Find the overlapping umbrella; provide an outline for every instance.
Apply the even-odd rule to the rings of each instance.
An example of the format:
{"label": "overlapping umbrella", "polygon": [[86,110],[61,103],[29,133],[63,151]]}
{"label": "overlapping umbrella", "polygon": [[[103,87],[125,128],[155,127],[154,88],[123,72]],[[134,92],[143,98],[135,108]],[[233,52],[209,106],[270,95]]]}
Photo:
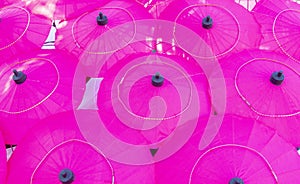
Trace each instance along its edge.
{"label": "overlapping umbrella", "polygon": [[212,143],[204,150],[199,151],[199,140],[202,130],[201,126],[198,127],[188,143],[182,147],[183,148],[167,159],[160,162],[156,163],[156,176],[161,179],[156,183],[236,183],[240,184],[247,183],[264,183],[268,184],[279,183],[290,183],[299,182],[298,173],[300,172],[299,163],[299,156],[295,148],[277,135],[275,131],[263,125],[258,121],[252,118],[246,118],[239,116],[227,114],[224,118],[222,125]]}
{"label": "overlapping umbrella", "polygon": [[44,43],[49,33],[51,26],[51,21],[31,13],[26,9],[22,7],[18,6],[5,6],[0,9],[0,37],[1,41],[0,46],[0,50],[1,62],[2,62],[13,56],[39,49]]}
{"label": "overlapping umbrella", "polygon": [[296,183],[300,181],[299,177],[297,176],[300,171],[299,162],[299,156],[295,148],[284,140],[273,131],[251,118],[244,118],[229,115],[224,118],[224,121],[216,138],[205,152],[201,154],[194,166],[190,174],[189,183],[224,183],[222,182],[231,183]]}
{"label": "overlapping umbrella", "polygon": [[[186,51],[192,55],[197,57],[206,58],[220,57],[232,52],[240,51],[247,48],[258,48],[261,37],[259,23],[258,25],[251,13],[241,6],[231,1],[226,0],[222,1],[209,0],[205,1],[191,0],[181,1],[179,0],[174,2],[170,9],[167,9],[162,13],[161,18],[174,21],[175,23],[173,32],[174,38],[178,44]],[[198,51],[192,50],[193,45],[191,40],[187,42],[179,39],[177,25],[183,25],[194,31],[209,45],[213,52],[213,55],[200,55]],[[188,36],[184,39],[189,39]],[[177,7],[176,9],[172,8]]]}
{"label": "overlapping umbrella", "polygon": [[253,13],[257,21],[261,24],[261,28],[263,37],[261,44],[261,48],[268,50],[280,51],[295,60],[299,62],[300,58],[299,51],[299,43],[297,39],[299,35],[298,26],[300,19],[300,15],[299,11],[300,5],[292,1],[279,0],[275,2],[268,0],[262,0],[253,8]]}
{"label": "overlapping umbrella", "polygon": [[19,1],[13,0],[7,0],[8,2],[13,3],[21,2],[22,5],[30,10],[32,13],[46,17],[51,20],[60,20],[71,19],[78,16],[83,13],[85,12],[101,6],[108,2],[108,0],[103,0],[99,1],[95,0],[84,1],[74,0],[23,0]]}
{"label": "overlapping umbrella", "polygon": [[110,163],[106,161],[105,157],[96,149],[94,147],[83,140],[74,118],[73,111],[57,114],[44,120],[31,130],[27,134],[14,152],[8,163],[9,171],[7,183],[72,183],[74,179],[74,183],[93,183],[113,180],[113,174]]}
{"label": "overlapping umbrella", "polygon": [[[75,111],[80,129],[87,140],[93,143],[111,159],[122,163],[138,165],[157,162],[166,158],[178,150],[189,138],[198,122],[200,116],[205,117],[201,124],[205,124],[210,121],[220,122],[224,108],[224,88],[219,91],[215,91],[217,85],[222,87],[222,72],[217,75],[211,75],[211,69],[218,70],[217,62],[213,60],[206,61],[197,60],[172,43],[172,35],[167,34],[173,27],[172,22],[153,20],[137,21],[137,33],[134,41],[123,49],[111,55],[93,55],[83,54],[75,75],[74,84],[78,89],[78,85],[84,88],[86,76],[102,79],[98,94],[98,110],[88,109]],[[84,92],[76,90],[73,95],[76,100],[82,99]],[[102,40],[101,36],[87,49],[97,49],[98,42]],[[183,33],[200,38],[184,27],[180,27]],[[203,52],[208,52],[203,46]],[[90,126],[96,127],[91,131]],[[109,33],[102,36],[110,36]],[[74,104],[77,110],[78,104]],[[211,82],[209,86],[207,81]]]}
{"label": "overlapping umbrella", "polygon": [[13,60],[1,63],[0,84],[4,88],[1,88],[0,102],[0,125],[6,144],[17,144],[28,129],[32,127],[39,120],[56,113],[72,109],[71,99],[72,97],[72,89],[71,89],[75,68],[78,60],[73,56],[58,50],[43,50],[45,51],[34,52],[30,54],[16,56]]}
{"label": "overlapping umbrella", "polygon": [[143,7],[133,1],[112,1],[102,6],[94,9],[90,11],[87,11],[79,15],[77,19],[70,21],[61,22],[57,32],[57,39],[56,44],[57,48],[65,49],[78,55],[85,51],[88,46],[93,40],[98,38],[101,35],[106,32],[112,32],[114,27],[125,23],[128,23],[126,28],[115,30],[117,32],[113,32],[114,36],[110,37],[103,38],[101,45],[97,51],[86,51],[92,54],[101,54],[110,53],[122,48],[126,46],[130,42],[131,42],[136,33],[136,26],[135,21],[141,19],[147,19],[152,17]]}
{"label": "overlapping umbrella", "polygon": [[26,135],[13,154],[8,164],[9,170],[7,183],[74,183],[112,183],[143,183],[144,179],[150,182],[153,182],[153,166],[142,166],[138,167],[121,164],[108,160],[100,150],[90,143],[85,141],[81,135],[76,123],[73,111],[57,114],[42,121]]}
{"label": "overlapping umbrella", "polygon": [[227,107],[228,112],[258,119],[272,127],[277,129],[278,133],[296,146],[300,144],[299,130],[300,122],[300,102],[298,97],[300,93],[299,87],[300,71],[299,65],[284,55],[266,51],[256,50],[246,50],[240,53],[235,54],[221,61],[221,65],[224,71],[228,90]]}

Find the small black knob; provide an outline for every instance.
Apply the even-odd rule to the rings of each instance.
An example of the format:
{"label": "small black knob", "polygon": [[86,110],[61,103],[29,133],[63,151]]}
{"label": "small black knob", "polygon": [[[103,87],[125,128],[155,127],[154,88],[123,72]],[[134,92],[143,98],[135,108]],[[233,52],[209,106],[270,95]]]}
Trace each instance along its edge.
{"label": "small black knob", "polygon": [[20,84],[24,83],[27,78],[27,77],[22,71],[18,71],[14,69],[13,71],[14,75],[13,76],[13,80],[14,80],[16,84]]}
{"label": "small black knob", "polygon": [[275,71],[277,72],[273,72],[270,79],[271,83],[275,85],[281,85],[284,80],[285,77],[284,76],[283,71]]}
{"label": "small black knob", "polygon": [[60,171],[59,175],[59,179],[62,184],[71,184],[74,180],[74,173],[69,169],[62,169],[64,170]]}
{"label": "small black knob", "polygon": [[97,24],[103,26],[107,24],[108,23],[108,19],[107,16],[105,16],[101,11],[97,17]]}
{"label": "small black knob", "polygon": [[230,180],[229,184],[244,184],[244,182],[241,178],[235,177]]}
{"label": "small black knob", "polygon": [[206,17],[202,19],[202,27],[206,29],[208,29],[212,28],[213,22],[213,20],[209,15],[207,16]]}
{"label": "small black knob", "polygon": [[156,74],[152,76],[152,85],[156,87],[159,87],[163,85],[164,79],[160,74],[160,73],[157,72]]}

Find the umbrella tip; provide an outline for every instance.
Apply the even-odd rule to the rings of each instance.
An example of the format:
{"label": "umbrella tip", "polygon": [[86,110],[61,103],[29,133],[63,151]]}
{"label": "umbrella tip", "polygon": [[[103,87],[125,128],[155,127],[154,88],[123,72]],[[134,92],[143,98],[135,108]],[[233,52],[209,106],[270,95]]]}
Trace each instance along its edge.
{"label": "umbrella tip", "polygon": [[15,68],[13,71],[14,75],[13,76],[13,80],[14,80],[16,84],[20,84],[24,83],[27,78],[27,76],[21,71],[17,71]]}
{"label": "umbrella tip", "polygon": [[158,71],[157,73],[152,76],[152,85],[156,87],[159,87],[163,85],[164,79]]}
{"label": "umbrella tip", "polygon": [[99,12],[99,15],[97,17],[97,24],[103,26],[107,24],[108,23],[108,19],[107,16],[106,16],[101,12]]}
{"label": "umbrella tip", "polygon": [[244,182],[241,178],[236,177],[232,178],[229,182],[229,184],[244,184]]}
{"label": "umbrella tip", "polygon": [[74,173],[69,169],[64,169],[60,171],[59,175],[59,179],[62,184],[71,184],[74,180]]}
{"label": "umbrella tip", "polygon": [[282,70],[278,71],[276,71],[272,73],[270,80],[272,84],[277,85],[281,85],[284,80],[284,75]]}
{"label": "umbrella tip", "polygon": [[213,22],[212,18],[208,15],[209,16],[204,17],[202,20],[202,27],[206,29],[208,29],[212,28]]}

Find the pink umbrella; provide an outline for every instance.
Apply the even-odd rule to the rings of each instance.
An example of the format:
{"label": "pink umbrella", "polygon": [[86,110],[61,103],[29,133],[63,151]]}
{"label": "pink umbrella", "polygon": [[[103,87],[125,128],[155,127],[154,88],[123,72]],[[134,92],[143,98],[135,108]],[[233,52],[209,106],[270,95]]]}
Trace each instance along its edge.
{"label": "pink umbrella", "polygon": [[39,49],[44,43],[49,33],[51,26],[51,21],[47,20],[43,18],[30,13],[29,11],[24,8],[17,6],[7,6],[0,9],[0,37],[1,41],[0,46],[0,54],[2,61],[3,61],[15,55]]}
{"label": "pink umbrella", "polygon": [[258,123],[253,118],[244,118],[237,116],[227,115],[215,139],[204,153],[202,153],[194,165],[189,178],[189,183],[231,183],[229,184],[258,183],[270,184],[277,183],[299,183],[300,163],[299,156],[295,148],[286,142],[273,131]]}
{"label": "pink umbrella", "polygon": [[235,2],[241,5],[247,9],[247,10],[251,11],[254,7],[260,0],[234,0]]}
{"label": "pink umbrella", "polygon": [[261,48],[271,50],[280,51],[295,60],[299,62],[300,61],[299,46],[299,42],[296,41],[300,33],[298,26],[300,22],[300,10],[299,12],[300,5],[292,1],[277,0],[276,2],[268,0],[262,0],[257,4],[253,10],[253,13],[258,22],[261,24],[262,29],[263,39],[261,43]]}
{"label": "pink umbrella", "polygon": [[[246,9],[232,1],[224,0],[226,1],[209,0],[205,1],[191,0],[187,0],[183,1],[179,0],[174,2],[175,4],[166,9],[162,14],[160,18],[175,21],[174,30],[173,29],[174,38],[178,45],[192,55],[197,57],[206,58],[220,57],[232,52],[240,51],[247,48],[254,48],[259,46],[259,42],[261,38],[260,28],[254,18]],[[213,52],[213,55],[200,55],[197,51],[192,48],[191,44],[187,44],[186,41],[179,39],[177,25],[183,25],[189,28],[198,34],[211,48]]]}
{"label": "pink umbrella", "polygon": [[[100,89],[85,89],[85,91],[92,90],[97,97],[96,102],[98,109],[88,109],[76,111],[76,115],[79,127],[87,140],[93,143],[104,152],[107,157],[115,161],[128,164],[141,165],[157,162],[170,156],[183,146],[187,141],[197,125],[199,117],[203,116],[203,124],[212,121],[220,123],[222,119],[222,112],[225,108],[223,98],[225,86],[222,90],[216,91],[217,86],[222,86],[222,72],[211,76],[212,71],[218,70],[218,63],[214,60],[202,60],[198,58],[194,58],[181,49],[172,41],[173,36],[169,34],[173,27],[173,22],[157,20],[149,20],[137,21],[137,33],[132,43],[126,47],[110,55],[97,55],[83,54],[75,75],[74,86],[85,88],[86,76],[101,79]],[[182,36],[189,35],[189,39],[194,39],[195,47],[202,45],[196,42],[203,42],[199,37],[182,25]],[[110,37],[112,33],[105,33],[93,42],[88,49],[98,49],[97,44],[106,36]],[[84,91],[74,90],[74,97],[76,101],[83,98]],[[93,122],[93,127],[98,127],[91,131],[86,122]],[[202,51],[207,53],[211,50],[207,47],[202,47]],[[114,29],[120,29],[128,25],[120,25]],[[78,104],[73,103],[76,109],[80,109]]]}
{"label": "pink umbrella", "polygon": [[161,12],[163,12],[170,4],[170,3],[174,1],[175,0],[134,0],[137,2],[143,6],[143,7],[147,9],[150,14],[155,18],[159,18]]}
{"label": "pink umbrella", "polygon": [[3,136],[2,138],[2,134],[0,131],[0,183],[3,183],[4,184],[6,179],[7,166],[6,155],[6,151]]}
{"label": "pink umbrella", "polygon": [[133,38],[136,31],[136,26],[135,21],[140,19],[144,19],[151,18],[151,15],[142,7],[138,4],[134,2],[128,1],[119,1],[115,0],[108,3],[103,6],[87,12],[83,13],[75,20],[62,22],[58,25],[57,38],[56,46],[61,49],[65,49],[78,55],[82,53],[92,41],[101,35],[106,32],[111,32],[114,27],[125,23],[130,22],[125,29],[114,32],[114,36],[102,41],[100,47],[103,49],[95,51],[87,51],[91,54],[100,54],[111,53],[126,46]]}
{"label": "pink umbrella", "polygon": [[[62,20],[74,18],[83,13],[84,12],[97,8],[103,5],[108,2],[107,0],[103,0],[99,1],[95,0],[84,1],[76,0],[21,0],[21,3],[33,13],[37,15],[41,15],[46,17],[50,19],[51,20]],[[15,3],[17,1],[15,0],[6,0],[11,3]]]}
{"label": "pink umbrella", "polygon": [[20,143],[10,159],[8,165],[9,170],[7,183],[70,183],[75,179],[74,183],[84,183],[88,182],[95,183],[89,179],[94,176],[95,181],[104,181],[98,179],[103,179],[111,181],[113,177],[109,163],[101,153],[91,145],[84,141],[76,124],[73,111],[68,112],[60,113],[52,116],[42,121],[36,126],[32,128]]}
{"label": "pink umbrella", "polygon": [[228,93],[227,103],[227,110],[228,112],[258,119],[272,127],[277,129],[278,133],[296,146],[299,146],[300,142],[300,134],[299,130],[300,124],[300,101],[298,97],[300,94],[299,84],[300,74],[300,66],[284,55],[258,50],[247,50],[231,56],[222,60],[221,63],[226,80]]}
{"label": "pink umbrella", "polygon": [[199,151],[199,140],[201,136],[202,128],[200,124],[196,129],[191,138],[180,150],[170,157],[162,161],[155,164],[156,175],[158,184],[163,183],[219,183],[241,184],[246,183],[252,184],[257,183],[271,184],[276,183],[298,183],[299,179],[298,175],[300,171],[299,161],[299,156],[295,148],[286,142],[272,130],[258,122],[252,118],[246,118],[229,114],[224,117],[222,125],[212,143],[203,151]]}
{"label": "pink umbrella", "polygon": [[106,183],[142,183],[144,178],[151,182],[152,170],[152,166],[144,166],[138,167],[125,165],[109,161],[102,152],[92,144],[84,140],[77,126],[73,111],[56,114],[42,121],[27,134],[16,149],[8,163],[9,171],[7,179],[7,183],[34,183],[40,184],[45,183],[70,183],[79,184],[89,183],[93,184]]}
{"label": "pink umbrella", "polygon": [[71,85],[72,85],[74,71],[78,60],[73,56],[58,50],[46,50],[30,54],[17,56],[16,59],[1,64],[0,83],[3,87],[0,91],[0,125],[6,144],[18,144],[22,137],[30,127],[31,128],[39,120],[56,113],[72,109],[71,99],[72,93]]}

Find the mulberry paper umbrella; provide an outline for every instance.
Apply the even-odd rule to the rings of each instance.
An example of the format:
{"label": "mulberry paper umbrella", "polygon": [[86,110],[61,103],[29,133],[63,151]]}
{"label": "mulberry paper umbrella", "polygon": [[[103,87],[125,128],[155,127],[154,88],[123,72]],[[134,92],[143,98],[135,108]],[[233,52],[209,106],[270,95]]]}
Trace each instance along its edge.
{"label": "mulberry paper umbrella", "polygon": [[257,50],[246,50],[240,53],[235,54],[221,61],[222,66],[226,80],[228,93],[227,104],[227,112],[238,114],[242,116],[252,117],[258,119],[272,127],[277,129],[278,133],[296,146],[300,144],[299,130],[300,122],[300,102],[298,96],[300,95],[299,84],[300,75],[299,72],[300,66],[284,55],[278,54],[272,52]]}
{"label": "mulberry paper umbrella", "polygon": [[29,54],[16,56],[16,59],[1,64],[0,83],[2,87],[0,93],[0,125],[6,144],[17,144],[28,130],[39,120],[56,113],[72,109],[71,98],[72,100],[72,89],[71,89],[75,68],[78,61],[76,57],[58,50],[45,50]]}
{"label": "mulberry paper umbrella", "polygon": [[[86,76],[103,79],[97,93],[98,110],[90,109],[76,111],[78,124],[86,139],[93,143],[102,150],[108,158],[121,163],[139,165],[154,163],[167,158],[183,146],[189,138],[198,122],[198,118],[203,116],[204,120],[200,123],[207,125],[210,121],[221,122],[224,108],[223,100],[225,85],[222,90],[216,91],[217,86],[222,86],[222,71],[216,75],[211,75],[212,71],[219,70],[216,60],[200,60],[192,57],[172,42],[172,35],[168,34],[173,27],[173,22],[157,20],[142,20],[137,22],[137,33],[134,41],[126,47],[110,55],[96,55],[84,54],[78,66],[74,81],[74,86],[80,86],[84,88]],[[185,35],[194,36],[195,44],[202,41],[198,36],[184,27],[180,27]],[[75,90],[74,99],[82,99],[84,91]],[[86,122],[93,122],[93,131],[89,130]],[[97,42],[101,41],[102,37],[98,38],[89,47],[97,46]],[[209,47],[202,47],[202,52],[209,53]],[[78,104],[74,104],[76,109]],[[217,129],[218,125],[213,127]],[[110,36],[105,34],[102,36]]]}
{"label": "mulberry paper umbrella", "polygon": [[300,171],[299,162],[299,156],[295,148],[284,140],[273,130],[271,130],[255,120],[250,118],[245,118],[233,115],[228,115],[224,117],[224,121],[215,139],[206,151],[201,154],[194,165],[190,175],[189,183],[236,183],[240,184],[247,183],[264,183],[268,184],[279,183],[296,183],[300,181],[298,176]]}
{"label": "mulberry paper umbrella", "polygon": [[102,154],[90,144],[84,141],[75,121],[74,113],[71,111],[70,111],[54,115],[42,121],[36,126],[32,128],[17,147],[8,163],[9,172],[8,175],[7,183],[88,183],[105,182],[112,183],[113,177],[112,169],[110,164]]}
{"label": "mulberry paper umbrella", "polygon": [[[175,22],[173,33],[175,41],[186,51],[192,55],[197,57],[206,58],[220,57],[232,52],[240,51],[247,48],[258,48],[261,37],[259,24],[255,20],[251,13],[241,6],[232,1],[217,1],[213,0],[201,1],[193,0],[179,1],[174,1],[175,4],[163,12],[160,18],[171,20]],[[192,45],[183,40],[179,40],[179,32],[176,25],[183,25],[194,31],[196,33],[210,46],[213,52],[213,55],[200,55],[197,50],[193,50]]]}
{"label": "mulberry paper umbrella", "polygon": [[[151,15],[142,7],[134,1],[111,1],[103,6],[83,13],[76,19],[69,21],[62,22],[60,27],[58,26],[56,47],[64,49],[77,54],[78,55],[85,51],[91,54],[100,54],[111,53],[127,45],[133,38],[136,32],[136,26],[135,21],[140,19],[144,19],[151,18]],[[90,43],[102,34],[106,32],[111,32],[114,27],[128,22],[127,27],[114,32],[114,36],[109,38],[104,38],[99,46],[97,50],[90,51],[86,51],[86,49]]]}
{"label": "mulberry paper umbrella", "polygon": [[[101,6],[108,2],[107,0],[103,0],[99,1],[95,0],[84,1],[74,0],[21,0],[21,1],[25,7],[29,9],[32,13],[46,17],[51,20],[62,20],[75,18],[80,15],[80,14],[93,9]],[[17,2],[14,0],[8,0],[9,2],[13,3]]]}
{"label": "mulberry paper umbrella", "polygon": [[44,43],[49,33],[51,26],[51,21],[41,17],[35,15],[31,13],[26,9],[22,7],[16,6],[7,6],[0,9],[0,37],[1,41],[0,46],[0,54],[2,62],[11,57],[15,55],[19,55],[19,54],[39,49]]}
{"label": "mulberry paper umbrella", "polygon": [[8,163],[9,171],[7,183],[64,183],[121,183],[143,183],[145,180],[151,182],[153,177],[153,170],[151,165],[138,167],[120,164],[107,159],[99,149],[84,140],[77,126],[73,111],[61,113],[52,116],[42,121],[27,134],[17,148]]}
{"label": "mulberry paper umbrella", "polygon": [[228,114],[224,116],[224,120],[217,134],[212,142],[203,150],[199,148],[201,135],[203,130],[200,124],[198,126],[189,140],[180,150],[170,157],[162,161],[155,164],[155,174],[158,178],[157,183],[234,183],[238,184],[247,183],[267,183],[265,184],[297,182],[300,180],[297,176],[299,172],[299,156],[295,148],[279,136],[276,131],[265,126],[258,121],[252,118],[247,118],[235,115]]}
{"label": "mulberry paper umbrella", "polygon": [[253,10],[253,13],[258,22],[262,25],[262,29],[263,39],[261,44],[261,48],[264,49],[279,51],[285,54],[295,60],[299,62],[300,58],[299,51],[299,42],[296,41],[300,33],[299,31],[300,13],[299,9],[300,5],[292,1],[286,1],[280,0],[275,2],[267,0],[263,0],[258,3]]}

